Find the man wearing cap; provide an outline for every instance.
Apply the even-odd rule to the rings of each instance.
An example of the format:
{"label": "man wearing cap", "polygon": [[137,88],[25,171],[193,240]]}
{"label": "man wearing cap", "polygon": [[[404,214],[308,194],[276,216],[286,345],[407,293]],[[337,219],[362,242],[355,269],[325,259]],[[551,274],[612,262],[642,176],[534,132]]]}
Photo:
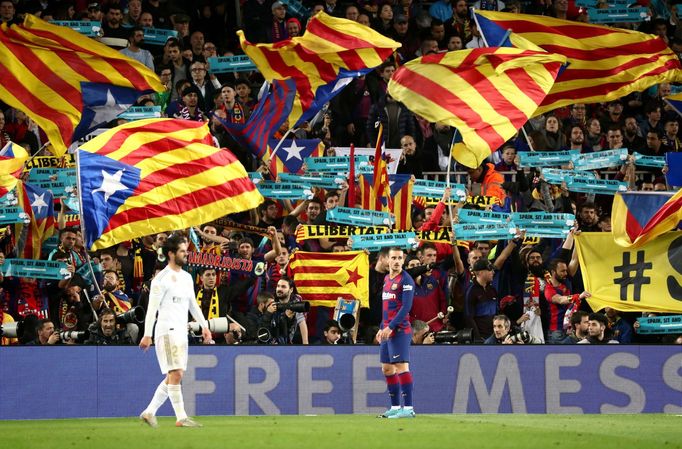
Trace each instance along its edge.
{"label": "man wearing cap", "polygon": [[103,14],[101,10],[100,4],[96,2],[93,2],[88,4],[87,10],[88,20],[102,22],[103,18]]}
{"label": "man wearing cap", "polygon": [[588,337],[578,342],[578,344],[618,344],[618,341],[610,338],[610,331],[608,328],[608,319],[603,313],[593,313],[589,315],[588,328]]}
{"label": "man wearing cap", "polygon": [[154,71],[153,57],[149,51],[141,48],[144,42],[144,31],[139,27],[136,26],[129,29],[128,42],[128,47],[120,50],[121,53],[140,62],[146,66],[151,70]]}
{"label": "man wearing cap", "polygon": [[200,93],[199,89],[194,85],[185,88],[182,92],[182,100],[185,106],[175,115],[175,118],[179,118],[187,120],[198,121],[207,121],[208,119],[198,106],[198,102]]}
{"label": "man wearing cap", "polygon": [[190,17],[185,14],[174,14],[172,17],[173,29],[178,32],[178,37],[183,43],[183,48],[189,48],[189,27]]}
{"label": "man wearing cap", "polygon": [[394,17],[393,28],[389,34],[389,37],[401,43],[402,47],[398,50],[401,56],[403,62],[414,58],[420,45],[420,41],[414,32],[410,28],[407,16],[400,14]]}
{"label": "man wearing cap", "polygon": [[280,1],[275,1],[272,5],[271,9],[272,15],[271,27],[267,31],[268,38],[267,42],[276,43],[285,40],[289,37],[287,31],[285,19],[286,15],[286,9],[284,4]]}
{"label": "man wearing cap", "polygon": [[478,340],[485,339],[493,334],[493,318],[497,313],[498,308],[497,291],[492,285],[494,270],[492,263],[485,259],[480,259],[473,265],[474,279],[466,291],[465,300],[465,319],[467,327],[472,327],[474,332],[474,337]]}

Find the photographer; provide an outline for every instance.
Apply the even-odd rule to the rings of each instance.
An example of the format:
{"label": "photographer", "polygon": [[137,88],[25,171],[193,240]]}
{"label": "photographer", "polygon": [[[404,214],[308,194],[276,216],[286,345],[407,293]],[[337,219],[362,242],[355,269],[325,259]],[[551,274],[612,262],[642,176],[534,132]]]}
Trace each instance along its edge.
{"label": "photographer", "polygon": [[99,345],[132,345],[133,341],[125,328],[117,331],[116,318],[116,314],[112,309],[106,308],[102,310],[96,323],[94,323],[89,327],[90,334],[86,344]]}
{"label": "photographer", "polygon": [[[257,304],[246,314],[245,321],[246,335],[243,337],[245,341],[261,343],[262,344],[271,344],[276,343],[274,337],[277,327],[273,317],[277,310],[276,307],[274,297],[271,292],[259,292],[257,298]],[[270,335],[264,335],[262,339],[258,335],[264,333],[264,329],[268,331]]]}
{"label": "photographer", "polygon": [[503,344],[538,344],[541,343],[525,331],[516,333],[511,333],[511,322],[506,315],[497,315],[493,317],[493,334],[484,341],[484,344],[494,345]]}
{"label": "photographer", "polygon": [[55,330],[55,327],[52,321],[48,319],[43,319],[38,321],[36,328],[37,338],[26,345],[52,345],[65,343],[68,344],[75,344],[74,340],[67,340],[63,343],[60,337],[59,332]]}
{"label": "photographer", "polygon": [[293,280],[288,277],[283,277],[277,282],[275,296],[278,306],[277,316],[275,318],[279,325],[280,332],[276,335],[279,339],[281,343],[291,344],[298,340],[297,331],[300,331],[300,342],[305,345],[309,344],[308,335],[308,330],[306,322],[305,314],[300,312],[295,312],[287,308],[282,312],[278,310],[286,304],[300,302],[302,301],[301,296],[295,293],[295,286]]}
{"label": "photographer", "polygon": [[435,339],[434,332],[430,332],[429,326],[426,322],[419,320],[414,320],[412,323],[413,334],[412,335],[412,345],[429,344],[435,344]]}

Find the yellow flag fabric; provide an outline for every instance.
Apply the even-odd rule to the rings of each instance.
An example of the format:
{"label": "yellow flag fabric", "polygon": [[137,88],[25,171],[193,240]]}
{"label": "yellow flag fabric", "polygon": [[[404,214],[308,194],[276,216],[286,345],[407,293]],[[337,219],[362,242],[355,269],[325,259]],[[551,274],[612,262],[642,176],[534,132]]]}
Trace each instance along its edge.
{"label": "yellow flag fabric", "polygon": [[667,312],[682,313],[682,232],[669,232],[653,240],[638,248],[625,248],[615,244],[612,233],[583,233],[575,237],[585,289],[593,295],[587,301],[595,311],[608,306],[621,311],[645,311],[661,313]]}

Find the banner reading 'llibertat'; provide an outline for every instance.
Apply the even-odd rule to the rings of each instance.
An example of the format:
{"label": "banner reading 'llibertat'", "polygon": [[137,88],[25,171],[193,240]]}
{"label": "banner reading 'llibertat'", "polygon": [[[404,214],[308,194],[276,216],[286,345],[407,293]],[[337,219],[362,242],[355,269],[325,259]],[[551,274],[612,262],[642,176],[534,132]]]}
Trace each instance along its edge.
{"label": "banner reading 'llibertat'", "polygon": [[579,258],[586,290],[593,295],[587,300],[594,310],[610,307],[622,311],[641,311],[682,313],[682,232],[669,232],[636,249],[623,248],[615,244],[611,233],[582,233],[576,237]]}

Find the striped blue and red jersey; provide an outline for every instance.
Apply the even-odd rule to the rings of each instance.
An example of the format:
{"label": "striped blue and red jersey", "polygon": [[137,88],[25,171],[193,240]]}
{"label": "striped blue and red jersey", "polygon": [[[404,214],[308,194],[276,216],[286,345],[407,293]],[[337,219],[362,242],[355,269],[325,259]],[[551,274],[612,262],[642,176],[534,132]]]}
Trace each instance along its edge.
{"label": "striped blue and red jersey", "polygon": [[556,295],[567,296],[571,296],[571,292],[568,286],[561,284],[555,288],[551,283],[547,283],[545,290],[545,296],[548,306],[548,331],[559,331],[563,329],[564,316],[571,304],[557,304],[552,301],[552,297]]}
{"label": "striped blue and red jersey", "polygon": [[411,327],[409,319],[409,313],[412,307],[415,288],[415,283],[411,276],[405,271],[401,271],[396,277],[390,279],[390,274],[387,274],[384,279],[384,285],[382,295],[383,320],[382,327],[388,327],[394,330],[399,329],[406,333],[411,333]]}

